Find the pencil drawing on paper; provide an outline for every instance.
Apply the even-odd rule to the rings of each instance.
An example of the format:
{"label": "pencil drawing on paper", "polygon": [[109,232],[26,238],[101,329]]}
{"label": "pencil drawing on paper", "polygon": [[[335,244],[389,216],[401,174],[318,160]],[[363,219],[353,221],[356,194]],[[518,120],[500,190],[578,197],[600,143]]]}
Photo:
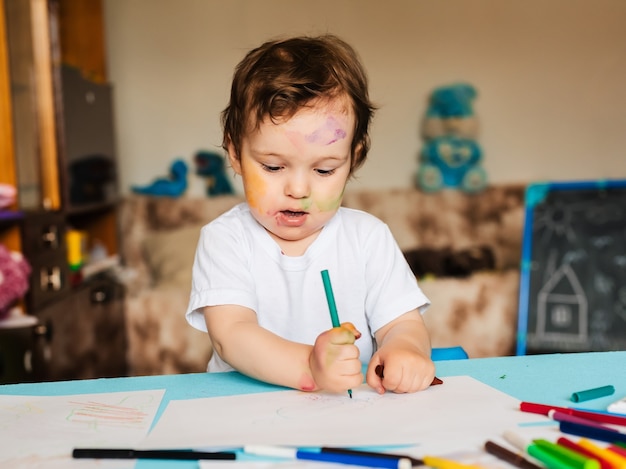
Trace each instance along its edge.
{"label": "pencil drawing on paper", "polygon": [[[149,414],[140,409],[145,406],[140,403],[125,402],[125,405],[108,404],[96,401],[69,401],[70,410],[66,421],[87,424],[88,428],[96,429],[103,426],[124,427],[144,427]],[[123,399],[123,401],[128,401],[128,399]]]}
{"label": "pencil drawing on paper", "polygon": [[[162,400],[164,390],[148,390],[122,392],[48,396],[26,395],[0,395],[0,429],[3,433],[3,447],[0,453],[0,467],[68,467],[72,464],[71,453],[72,447],[81,446],[107,445],[118,447],[134,444],[145,437]],[[36,446],[31,443],[37,441]]]}
{"label": "pencil drawing on paper", "polygon": [[75,426],[93,431],[107,427],[115,427],[121,429],[145,428],[150,425],[155,406],[158,406],[159,399],[148,393],[141,394],[124,394],[113,402],[105,402],[112,396],[103,394],[105,399],[97,401],[97,395],[91,395],[88,400],[82,400],[76,396],[58,397],[54,399],[54,412],[48,403],[53,399],[45,399],[35,396],[10,403],[0,404],[0,428],[8,429],[23,421],[29,421],[34,418],[41,417],[59,412],[68,429]]}
{"label": "pencil drawing on paper", "polygon": [[349,399],[345,394],[341,393],[336,394],[323,392],[309,393],[303,392],[298,394],[298,398],[286,405],[280,405],[266,417],[255,420],[253,424],[263,425],[291,420],[300,420],[305,421],[310,418],[317,419],[326,417],[333,418],[338,414],[346,411],[355,412],[363,411],[376,405],[376,402],[383,398],[390,402],[403,397],[392,393],[380,395],[364,385],[353,391],[353,398]]}

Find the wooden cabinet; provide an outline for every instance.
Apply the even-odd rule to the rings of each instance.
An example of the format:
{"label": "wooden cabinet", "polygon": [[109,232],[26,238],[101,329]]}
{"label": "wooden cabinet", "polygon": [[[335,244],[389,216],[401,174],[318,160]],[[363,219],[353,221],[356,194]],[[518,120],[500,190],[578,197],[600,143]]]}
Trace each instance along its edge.
{"label": "wooden cabinet", "polygon": [[[0,210],[0,243],[23,253],[33,269],[29,292],[24,301],[25,310],[51,329],[51,376],[55,379],[106,376],[125,373],[124,353],[118,349],[125,347],[122,289],[108,274],[81,277],[81,264],[71,264],[67,236],[70,231],[81,233],[81,253],[98,253],[112,259],[118,254],[118,196],[112,98],[113,89],[107,81],[102,20],[101,0],[0,0],[0,181],[17,187],[17,202],[7,210]],[[104,303],[92,300],[103,292],[116,292]],[[85,263],[93,272],[94,257],[86,255]],[[71,344],[83,344],[72,350]],[[104,340],[102,331],[108,331]]]}

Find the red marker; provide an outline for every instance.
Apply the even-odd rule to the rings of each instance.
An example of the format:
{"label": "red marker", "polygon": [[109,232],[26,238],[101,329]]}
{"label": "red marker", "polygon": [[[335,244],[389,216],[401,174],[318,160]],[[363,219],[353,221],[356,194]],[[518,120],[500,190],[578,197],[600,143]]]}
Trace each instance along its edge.
{"label": "red marker", "polygon": [[626,426],[626,416],[620,416],[612,414],[563,407],[527,402],[520,402],[520,410],[525,412],[541,414],[548,416],[550,410],[554,410],[560,412],[587,419],[596,422]]}

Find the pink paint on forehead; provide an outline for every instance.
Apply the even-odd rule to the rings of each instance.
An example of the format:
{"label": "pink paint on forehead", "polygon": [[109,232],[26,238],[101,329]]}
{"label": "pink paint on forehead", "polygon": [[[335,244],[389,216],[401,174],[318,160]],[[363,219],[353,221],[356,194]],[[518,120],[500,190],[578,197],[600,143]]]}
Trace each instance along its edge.
{"label": "pink paint on forehead", "polygon": [[320,128],[305,136],[305,140],[309,143],[319,143],[325,145],[329,145],[347,137],[347,132],[342,128],[340,123],[332,116],[327,119],[325,124]]}

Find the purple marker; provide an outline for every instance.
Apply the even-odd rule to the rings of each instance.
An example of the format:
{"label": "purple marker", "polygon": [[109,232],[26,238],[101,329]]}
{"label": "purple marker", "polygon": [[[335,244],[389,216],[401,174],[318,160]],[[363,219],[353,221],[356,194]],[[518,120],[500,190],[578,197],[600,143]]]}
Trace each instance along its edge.
{"label": "purple marker", "polygon": [[615,431],[617,432],[617,430],[585,418],[575,416],[555,410],[550,410],[548,413],[548,417],[555,421],[562,422],[568,422],[587,426],[597,428],[604,430]]}

